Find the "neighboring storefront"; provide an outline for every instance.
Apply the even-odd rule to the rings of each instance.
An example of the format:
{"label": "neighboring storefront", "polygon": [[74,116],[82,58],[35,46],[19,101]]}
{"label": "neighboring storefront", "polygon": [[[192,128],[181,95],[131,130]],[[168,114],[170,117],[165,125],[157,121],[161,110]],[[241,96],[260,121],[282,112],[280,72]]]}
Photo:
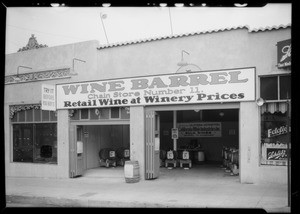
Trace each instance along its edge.
{"label": "neighboring storefront", "polygon": [[96,40],[54,47],[35,47],[36,41],[33,35],[28,45],[33,47],[6,56],[5,99],[5,155],[7,176],[49,177],[76,177],[88,169],[99,167],[99,152],[101,148],[128,149],[130,153],[130,160],[138,160],[142,179],[159,178],[159,150],[176,150],[191,149],[200,145],[207,151],[207,158],[213,161],[222,161],[221,156],[222,147],[229,146],[238,149],[239,175],[241,183],[252,183],[267,182],[287,183],[287,156],[290,143],[289,106],[291,94],[290,79],[291,69],[291,33],[290,26],[281,26],[250,31],[246,26],[212,32],[201,32],[193,34],[143,40],[130,43],[106,45],[100,46]]}

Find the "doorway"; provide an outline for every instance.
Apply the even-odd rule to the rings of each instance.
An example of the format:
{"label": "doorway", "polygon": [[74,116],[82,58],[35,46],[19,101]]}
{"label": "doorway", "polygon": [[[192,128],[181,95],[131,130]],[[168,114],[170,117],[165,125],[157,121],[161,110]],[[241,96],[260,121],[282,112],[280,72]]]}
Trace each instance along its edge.
{"label": "doorway", "polygon": [[[185,109],[183,106],[175,107],[176,119],[176,127],[178,130],[178,137],[175,141],[172,136],[174,127],[174,109],[165,107],[156,108],[154,112],[160,116],[159,128],[160,138],[159,140],[160,160],[158,177],[163,176],[171,177],[175,174],[182,176],[188,176],[201,175],[210,176],[214,175],[219,178],[227,176],[239,179],[239,163],[240,159],[239,146],[239,104],[229,104],[221,105],[210,105],[203,108],[194,106]],[[177,152],[176,165],[166,166],[164,162],[166,159],[166,153],[172,150]],[[179,159],[182,159],[183,151],[188,151],[191,165],[184,164],[180,165]],[[226,149],[226,157],[224,157],[224,149]]]}
{"label": "doorway", "polygon": [[[75,124],[73,128],[74,132],[76,129],[75,137],[72,144],[74,147],[75,155],[73,154],[74,159],[71,159],[71,165],[74,171],[70,177],[84,176],[89,177],[123,177],[123,167],[124,161],[122,163],[120,162],[121,156],[120,152],[126,149],[130,150],[129,135],[129,124],[109,124],[97,125],[93,124],[85,125],[86,124],[81,125]],[[107,166],[100,163],[107,161],[105,158],[111,160],[116,164],[111,164]],[[109,156],[103,156],[103,151],[107,152],[114,151],[114,155],[110,157],[110,153],[108,153]],[[123,156],[125,161],[126,157]]]}

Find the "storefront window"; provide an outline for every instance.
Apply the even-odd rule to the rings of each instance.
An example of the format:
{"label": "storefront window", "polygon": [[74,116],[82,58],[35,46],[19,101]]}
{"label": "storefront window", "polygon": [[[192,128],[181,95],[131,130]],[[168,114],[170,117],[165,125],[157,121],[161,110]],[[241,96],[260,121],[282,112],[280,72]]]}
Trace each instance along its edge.
{"label": "storefront window", "polygon": [[73,110],[72,114],[70,117],[71,120],[98,120],[117,119],[125,119],[129,120],[130,118],[130,111],[129,107],[114,107],[110,108],[95,108],[85,109]]}
{"label": "storefront window", "polygon": [[[288,127],[288,121],[287,112],[282,113],[281,111],[277,111],[272,113],[266,111],[261,114],[261,164],[266,165],[287,165],[287,151],[288,145],[287,145],[290,141],[290,127]],[[287,103],[282,103],[285,104]]]}
{"label": "storefront window", "polygon": [[13,124],[13,162],[22,162],[45,163],[57,163],[57,138],[56,123],[42,123],[38,124]]}
{"label": "storefront window", "polygon": [[[56,125],[57,118],[55,112],[45,111],[44,110],[31,108],[32,109],[21,110],[16,112],[11,119],[13,134],[12,138],[13,142],[13,162],[41,163],[57,164],[57,123]],[[55,122],[49,123],[50,120]]]}
{"label": "storefront window", "polygon": [[280,97],[281,101],[283,99],[290,99],[291,97],[291,81],[290,76],[281,76],[280,79]]}
{"label": "storefront window", "polygon": [[288,102],[283,102],[280,100],[286,100],[291,99],[291,82],[290,75],[279,75],[275,76],[260,77],[260,95],[266,102],[261,108],[261,165],[287,165],[288,145],[290,142],[290,131],[289,122],[290,118],[288,114],[289,110]]}
{"label": "storefront window", "polygon": [[120,117],[119,110],[121,108],[116,107],[112,107],[111,110],[111,118],[115,118],[115,119]]}

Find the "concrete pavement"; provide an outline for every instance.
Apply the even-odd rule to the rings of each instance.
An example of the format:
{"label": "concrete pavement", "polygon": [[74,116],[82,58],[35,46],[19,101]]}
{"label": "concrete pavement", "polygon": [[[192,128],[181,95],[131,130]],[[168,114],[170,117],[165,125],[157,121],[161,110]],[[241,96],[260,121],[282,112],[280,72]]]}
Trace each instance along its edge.
{"label": "concrete pavement", "polygon": [[287,185],[282,185],[269,183],[265,184],[240,184],[238,176],[231,176],[220,169],[216,169],[212,170],[208,168],[200,172],[192,169],[188,170],[180,169],[169,170],[161,167],[159,179],[143,181],[136,183],[126,183],[121,169],[117,172],[112,170],[113,173],[105,177],[89,175],[72,179],[21,178],[13,177],[6,177],[6,191],[7,207],[11,207],[15,204],[27,204],[39,207],[42,205],[60,207],[128,207],[183,208],[260,208],[264,209],[268,212],[290,212],[290,208],[287,205]]}

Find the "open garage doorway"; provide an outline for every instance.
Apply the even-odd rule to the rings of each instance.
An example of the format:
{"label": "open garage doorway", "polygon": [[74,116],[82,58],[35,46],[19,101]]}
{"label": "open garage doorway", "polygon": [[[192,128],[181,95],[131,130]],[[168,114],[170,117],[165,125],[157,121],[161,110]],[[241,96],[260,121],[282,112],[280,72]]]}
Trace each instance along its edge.
{"label": "open garage doorway", "polygon": [[[239,178],[239,109],[204,109],[202,110],[177,110],[175,116],[173,111],[156,111],[160,116],[160,177],[169,176],[173,177],[174,173],[181,176],[185,175],[187,176],[202,175],[208,177],[213,176],[221,178],[225,176],[229,176]],[[172,135],[174,130],[174,115],[176,118],[176,126],[178,133],[178,139],[174,140]],[[173,151],[173,157],[169,158],[167,154]],[[189,170],[183,171],[185,169]]]}
{"label": "open garage doorway", "polygon": [[118,177],[116,178],[124,177],[124,168],[123,168],[125,161],[129,159],[130,155],[130,140],[129,125],[119,124],[121,125],[117,125],[77,125],[77,141],[82,142],[82,163],[83,171],[82,176],[87,177],[100,177],[111,178]]}

